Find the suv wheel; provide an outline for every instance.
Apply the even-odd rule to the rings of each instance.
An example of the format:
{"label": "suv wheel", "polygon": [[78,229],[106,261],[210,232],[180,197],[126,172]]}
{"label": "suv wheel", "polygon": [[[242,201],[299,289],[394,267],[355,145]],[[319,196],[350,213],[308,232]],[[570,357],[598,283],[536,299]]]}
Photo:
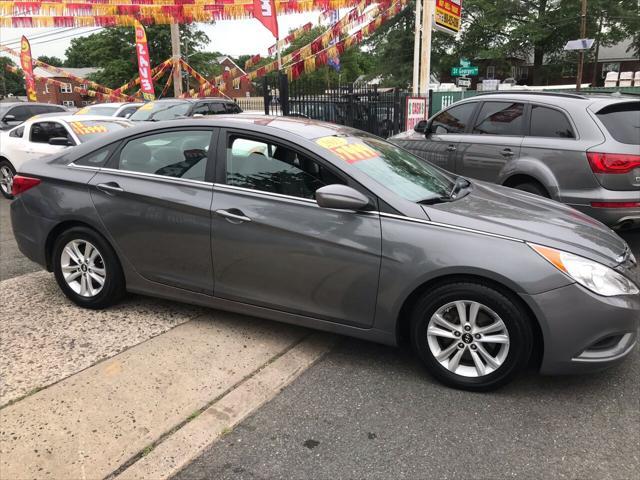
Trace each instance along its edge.
{"label": "suv wheel", "polygon": [[527,313],[518,305],[495,289],[479,283],[461,282],[441,286],[423,295],[414,309],[411,321],[411,335],[413,347],[431,374],[444,384],[456,388],[478,391],[495,389],[509,382],[527,365],[532,350],[533,336]]}
{"label": "suv wheel", "polygon": [[530,193],[546,198],[550,198],[549,194],[543,186],[537,183],[533,182],[526,182],[514,186],[513,188]]}
{"label": "suv wheel", "polygon": [[68,298],[81,307],[99,309],[105,308],[119,300],[125,292],[125,280],[119,262],[114,251],[104,238],[92,230],[82,227],[74,227],[60,235],[56,240],[53,252],[53,264],[55,277],[59,286]]}
{"label": "suv wheel", "polygon": [[12,193],[12,189],[13,179],[16,173],[15,169],[12,165],[8,160],[2,159],[0,162],[0,192],[4,198],[13,199]]}

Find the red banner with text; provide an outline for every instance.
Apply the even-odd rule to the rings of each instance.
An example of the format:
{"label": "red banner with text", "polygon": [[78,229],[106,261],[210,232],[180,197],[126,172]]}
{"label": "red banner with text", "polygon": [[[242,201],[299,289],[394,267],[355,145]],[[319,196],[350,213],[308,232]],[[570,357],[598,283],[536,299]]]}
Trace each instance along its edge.
{"label": "red banner with text", "polygon": [[25,85],[27,96],[29,101],[37,101],[35,79],[33,73],[33,65],[30,44],[28,40],[25,36],[22,35],[20,57],[21,66],[25,76]]}
{"label": "red banner with text", "polygon": [[138,68],[140,79],[140,85],[144,100],[155,100],[155,94],[152,71],[150,64],[149,52],[147,42],[146,33],[143,25],[136,21],[135,28],[136,48],[138,63]]}

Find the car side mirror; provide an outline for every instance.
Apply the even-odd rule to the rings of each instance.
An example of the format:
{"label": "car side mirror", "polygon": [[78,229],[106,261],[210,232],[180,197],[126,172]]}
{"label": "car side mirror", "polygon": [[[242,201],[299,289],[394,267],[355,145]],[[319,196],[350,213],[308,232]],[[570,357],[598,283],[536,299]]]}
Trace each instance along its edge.
{"label": "car side mirror", "polygon": [[202,118],[206,115],[200,113],[196,113],[192,115],[192,118]]}
{"label": "car side mirror", "polygon": [[414,131],[417,133],[421,133],[426,134],[428,127],[428,121],[426,120],[420,120],[414,127]]}
{"label": "car side mirror", "polygon": [[14,115],[10,114],[6,114],[2,120],[3,124],[4,123],[14,122],[17,121]]}
{"label": "car side mirror", "polygon": [[369,205],[369,199],[363,194],[351,187],[339,184],[332,184],[319,188],[315,193],[316,203],[322,208],[359,211]]}
{"label": "car side mirror", "polygon": [[70,146],[71,144],[70,140],[66,137],[53,137],[51,138],[50,138],[48,143],[51,145],[62,146]]}

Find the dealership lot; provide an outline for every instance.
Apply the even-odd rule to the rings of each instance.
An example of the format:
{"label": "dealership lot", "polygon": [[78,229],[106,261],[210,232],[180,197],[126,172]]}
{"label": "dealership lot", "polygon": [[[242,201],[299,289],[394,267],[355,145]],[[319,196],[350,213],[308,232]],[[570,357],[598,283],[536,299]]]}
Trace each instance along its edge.
{"label": "dealership lot", "polygon": [[[640,466],[639,352],[619,367],[599,374],[576,377],[541,377],[532,373],[496,393],[474,394],[448,389],[431,380],[409,352],[341,337],[338,346],[270,402],[231,430],[222,428],[223,438],[205,450],[196,461],[177,474],[177,478],[287,478],[294,477],[337,478],[346,476],[380,478],[459,477],[590,477],[620,479],[631,478]],[[74,308],[59,292],[52,276],[20,256],[10,231],[7,201],[0,201],[0,292],[2,296],[0,339],[0,415],[3,425],[0,441],[4,471],[56,478],[105,476],[117,471],[129,479],[123,466],[141,458],[153,464],[163,447],[155,442],[243,380],[255,374],[307,338],[308,330],[132,295],[124,303],[101,313]],[[636,255],[640,254],[640,232],[625,234]]]}

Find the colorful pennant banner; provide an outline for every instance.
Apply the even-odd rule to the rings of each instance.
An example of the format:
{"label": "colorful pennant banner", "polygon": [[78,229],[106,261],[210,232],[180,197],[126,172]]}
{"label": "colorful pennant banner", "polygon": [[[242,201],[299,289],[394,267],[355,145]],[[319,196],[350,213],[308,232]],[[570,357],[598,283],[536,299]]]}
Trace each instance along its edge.
{"label": "colorful pennant banner", "polygon": [[310,22],[292,31],[289,35],[288,35],[277,42],[268,49],[269,55],[274,55],[277,51],[279,45],[280,49],[284,48],[292,42],[311,30],[313,26],[311,22]]}
{"label": "colorful pennant banner", "polygon": [[28,40],[25,36],[22,36],[21,43],[20,61],[25,77],[25,88],[28,100],[31,101],[36,101],[37,99],[35,83],[31,50],[30,44]]}

